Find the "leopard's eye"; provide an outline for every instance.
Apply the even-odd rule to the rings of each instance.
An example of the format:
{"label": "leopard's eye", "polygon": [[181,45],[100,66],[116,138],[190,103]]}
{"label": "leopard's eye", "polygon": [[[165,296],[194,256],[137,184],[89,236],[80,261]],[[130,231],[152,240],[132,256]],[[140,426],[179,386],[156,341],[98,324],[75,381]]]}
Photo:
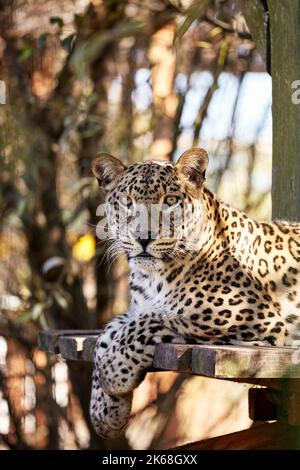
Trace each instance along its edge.
{"label": "leopard's eye", "polygon": [[172,195],[168,195],[170,196],[166,196],[164,200],[164,203],[168,205],[168,206],[172,206],[176,204],[180,199],[180,197],[178,196]]}
{"label": "leopard's eye", "polygon": [[126,195],[121,197],[120,198],[120,202],[123,207],[127,207],[129,209],[132,207],[133,203],[132,198],[130,196]]}

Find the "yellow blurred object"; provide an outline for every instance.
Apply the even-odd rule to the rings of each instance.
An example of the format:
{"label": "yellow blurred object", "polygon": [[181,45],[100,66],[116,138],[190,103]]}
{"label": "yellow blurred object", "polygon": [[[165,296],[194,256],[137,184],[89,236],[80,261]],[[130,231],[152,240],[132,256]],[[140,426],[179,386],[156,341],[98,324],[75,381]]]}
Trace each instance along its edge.
{"label": "yellow blurred object", "polygon": [[3,237],[1,238],[0,239],[0,260],[4,260],[4,259],[8,258],[11,253],[11,246]]}
{"label": "yellow blurred object", "polygon": [[209,32],[209,37],[215,37],[217,35],[222,33],[223,31],[224,30],[220,27],[218,26],[214,28]]}
{"label": "yellow blurred object", "polygon": [[36,349],[33,354],[33,360],[35,364],[38,368],[45,368],[47,364],[47,358],[46,354],[42,351]]}
{"label": "yellow blurred object", "polygon": [[94,237],[90,234],[86,234],[78,239],[76,243],[73,246],[72,251],[73,257],[79,261],[88,261],[94,256],[96,247],[95,245],[95,241]]}
{"label": "yellow blurred object", "polygon": [[212,44],[208,42],[204,41],[198,41],[194,44],[198,47],[211,49],[212,48],[213,48]]}

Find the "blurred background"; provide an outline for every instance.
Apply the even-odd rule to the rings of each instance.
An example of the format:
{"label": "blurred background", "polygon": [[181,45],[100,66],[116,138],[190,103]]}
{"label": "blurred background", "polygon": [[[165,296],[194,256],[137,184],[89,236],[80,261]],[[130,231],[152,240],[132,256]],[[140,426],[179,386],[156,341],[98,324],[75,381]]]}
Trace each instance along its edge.
{"label": "blurred background", "polygon": [[101,440],[93,431],[88,416],[91,375],[91,365],[87,363],[67,363],[37,350],[37,335],[40,330],[52,328],[88,329],[99,328],[115,315],[125,312],[127,304],[127,266],[125,258],[112,264],[105,257],[105,247],[95,239],[96,209],[101,202],[101,195],[91,172],[91,160],[98,152],[106,151],[130,163],[152,158],[176,160],[182,152],[193,146],[203,146],[211,155],[206,185],[227,202],[260,219],[270,218],[271,156],[271,80],[247,29],[238,0],[118,0],[2,0],[0,16],[0,80],[7,93],[0,107],[0,449],[161,449],[250,427],[247,406],[248,386],[170,373],[151,373],[135,392],[132,418],[124,436],[114,441]]}

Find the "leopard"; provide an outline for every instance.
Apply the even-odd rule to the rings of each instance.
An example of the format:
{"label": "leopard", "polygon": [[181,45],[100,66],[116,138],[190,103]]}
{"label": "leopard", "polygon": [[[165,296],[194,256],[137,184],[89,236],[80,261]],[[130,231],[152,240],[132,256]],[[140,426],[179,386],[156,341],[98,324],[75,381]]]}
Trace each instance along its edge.
{"label": "leopard", "polygon": [[[265,346],[293,346],[300,339],[300,223],[277,220],[270,222],[258,222],[243,212],[221,201],[205,185],[208,153],[202,148],[191,148],[183,153],[176,163],[163,160],[150,160],[126,165],[120,160],[108,154],[100,154],[93,159],[92,170],[103,193],[109,230],[110,253],[114,256],[123,253],[128,258],[130,291],[128,310],[110,321],[97,339],[94,351],[90,415],[93,428],[102,438],[115,438],[123,432],[130,418],[133,391],[141,382],[152,365],[156,346],[162,342],[183,342],[195,344],[205,344]],[[159,216],[154,224],[145,224],[142,229],[133,224],[138,208],[143,207],[148,222],[152,218],[152,206],[158,208]],[[169,218],[170,230],[163,233],[161,229],[164,214],[175,213],[175,209],[186,208],[183,219]],[[120,210],[113,215],[112,208]]]}

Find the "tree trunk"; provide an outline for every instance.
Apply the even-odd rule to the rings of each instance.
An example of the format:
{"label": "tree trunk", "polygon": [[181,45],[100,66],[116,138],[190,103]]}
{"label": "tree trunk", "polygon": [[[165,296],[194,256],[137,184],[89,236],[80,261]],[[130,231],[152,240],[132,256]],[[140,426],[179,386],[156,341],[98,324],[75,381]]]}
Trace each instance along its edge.
{"label": "tree trunk", "polygon": [[267,28],[265,12],[264,6],[262,0],[242,0],[241,5],[242,12],[246,21],[248,27],[251,33],[252,37],[256,44],[256,46],[263,60],[266,64],[268,69],[268,46]]}

